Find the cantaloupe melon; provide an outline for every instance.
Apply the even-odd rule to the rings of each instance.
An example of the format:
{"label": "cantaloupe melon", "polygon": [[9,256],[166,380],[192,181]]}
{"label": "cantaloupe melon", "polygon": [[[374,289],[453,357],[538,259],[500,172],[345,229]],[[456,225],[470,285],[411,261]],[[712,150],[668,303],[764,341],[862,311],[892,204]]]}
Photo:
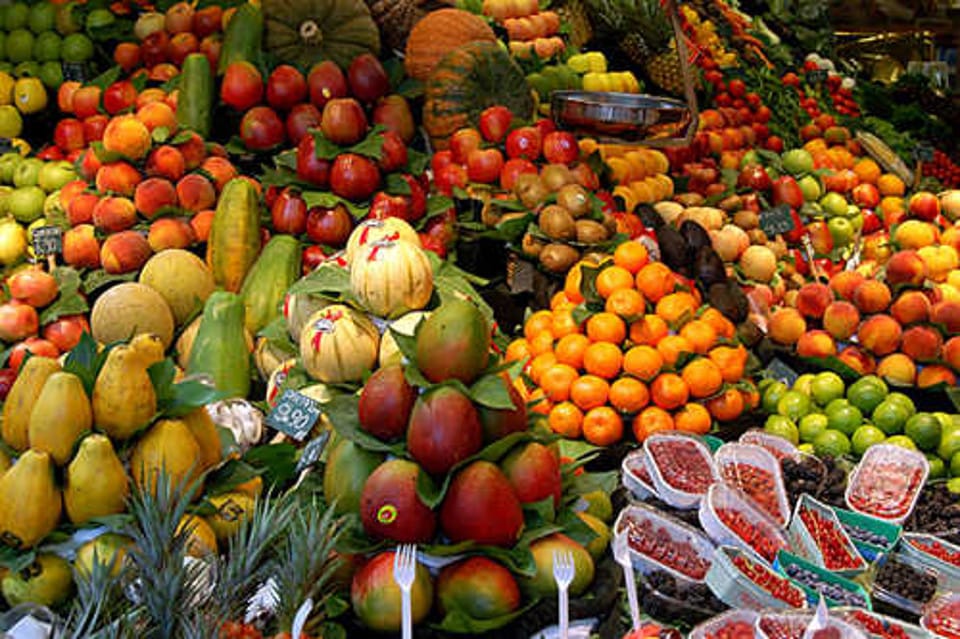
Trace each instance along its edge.
{"label": "cantaloupe melon", "polygon": [[177,326],[182,326],[204,303],[215,288],[215,283],[211,272],[202,259],[186,250],[178,249],[167,249],[156,254],[148,260],[139,277],[139,282],[156,290],[165,300],[173,313]]}
{"label": "cantaloupe melon", "polygon": [[129,282],[114,286],[100,296],[93,308],[90,323],[93,337],[100,343],[107,344],[117,341],[125,341],[139,333],[151,333],[157,335],[163,343],[165,349],[172,345],[174,330],[174,318],[170,307],[161,295],[151,287],[139,283]]}

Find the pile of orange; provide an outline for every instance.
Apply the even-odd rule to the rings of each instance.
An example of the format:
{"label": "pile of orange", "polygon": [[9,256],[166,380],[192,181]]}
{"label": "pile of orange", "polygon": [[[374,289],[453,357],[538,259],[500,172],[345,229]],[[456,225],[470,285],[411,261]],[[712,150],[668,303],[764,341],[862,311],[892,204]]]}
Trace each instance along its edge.
{"label": "pile of orange", "polygon": [[581,438],[600,447],[620,442],[628,427],[639,442],[654,432],[672,430],[704,435],[718,422],[734,420],[758,401],[757,389],[743,377],[748,355],[744,346],[735,343],[735,326],[716,309],[702,305],[698,292],[662,263],[650,261],[646,248],[636,240],[619,245],[612,257],[599,265],[594,286],[605,307],[578,323],[574,311],[583,300],[581,286],[583,261],[574,266],[568,274],[564,289],[553,297],[550,310],[535,311],[524,323],[524,335],[508,345],[506,360],[525,362],[524,373],[533,388],[524,388],[535,412],[545,415],[552,430],[567,438]]}

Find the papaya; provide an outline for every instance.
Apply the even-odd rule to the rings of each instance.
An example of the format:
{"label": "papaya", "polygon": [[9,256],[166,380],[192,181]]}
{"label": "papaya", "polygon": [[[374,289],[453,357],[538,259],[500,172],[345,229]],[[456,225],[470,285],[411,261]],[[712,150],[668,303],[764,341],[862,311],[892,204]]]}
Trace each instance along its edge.
{"label": "papaya", "polygon": [[199,134],[202,138],[207,139],[212,128],[214,85],[213,75],[207,57],[201,53],[191,53],[183,61],[179,82],[179,95],[176,111],[176,119],[180,127],[192,130]]}
{"label": "papaya", "polygon": [[28,450],[19,458],[17,463],[0,478],[0,542],[19,549],[33,547],[55,529],[60,519],[62,505],[60,492],[54,482],[54,468],[52,459],[48,453]]}
{"label": "papaya", "polygon": [[261,246],[260,227],[260,207],[259,198],[254,188],[246,179],[234,178],[227,183],[220,194],[209,235],[206,254],[206,261],[212,272],[216,284],[228,291],[234,293],[239,291],[248,272],[256,260]]}
{"label": "papaya", "polygon": [[20,571],[12,571],[3,578],[2,583],[3,596],[9,606],[14,607],[23,604],[31,604],[39,606],[54,607],[68,600],[73,591],[73,576],[69,562],[57,555],[50,553],[40,553],[31,565]]}
{"label": "papaya", "polygon": [[31,412],[29,424],[29,441],[32,449],[49,453],[55,463],[60,467],[69,461],[75,444],[83,432],[90,429],[93,421],[91,405],[80,378],[69,372],[57,371],[48,378]]}
{"label": "papaya", "polygon": [[126,499],[129,493],[129,482],[122,464],[115,452],[109,438],[100,434],[92,434],[83,440],[76,455],[67,468],[63,499],[67,515],[71,522],[80,524],[92,518],[124,512]]}
{"label": "papaya", "polygon": [[361,491],[370,474],[385,460],[383,455],[362,448],[350,440],[341,439],[334,444],[330,451],[324,468],[323,487],[325,498],[334,504],[335,513],[339,515],[359,511]]}
{"label": "papaya", "polygon": [[93,389],[92,404],[94,424],[113,439],[126,439],[148,424],[157,410],[156,394],[147,370],[153,359],[150,349],[143,345],[137,348],[130,344],[117,346],[110,351],[105,362],[98,375]]}
{"label": "papaya", "polygon": [[202,466],[205,470],[215,467],[222,460],[222,448],[218,430],[206,409],[202,407],[192,411],[181,418],[193,435],[199,446]]}
{"label": "papaya", "polygon": [[230,538],[240,529],[246,519],[252,515],[256,506],[256,498],[241,492],[234,491],[207,498],[210,504],[216,509],[215,513],[206,517],[206,522],[214,532],[217,542],[222,545],[228,543]]}
{"label": "papaya", "polygon": [[416,350],[417,366],[428,380],[435,383],[456,379],[466,384],[472,383],[487,366],[490,343],[490,330],[484,317],[475,304],[462,300],[453,300],[443,304],[420,325],[416,337]]}
{"label": "papaya", "polygon": [[2,438],[10,447],[19,452],[26,450],[29,444],[29,422],[33,408],[48,378],[60,369],[59,363],[54,359],[43,357],[30,357],[22,366],[3,406]]}
{"label": "papaya", "polygon": [[245,61],[257,64],[260,54],[264,22],[261,10],[254,3],[245,2],[239,6],[227,25],[218,61],[218,75],[222,75],[229,64],[239,61]]}
{"label": "papaya", "polygon": [[287,290],[299,277],[301,269],[301,251],[299,241],[292,236],[280,234],[271,238],[244,279],[240,294],[244,301],[245,310],[245,325],[250,332],[255,334],[280,315],[281,307]]}
{"label": "papaya", "polygon": [[130,467],[134,482],[140,490],[155,490],[158,477],[162,473],[167,474],[171,487],[187,489],[192,486],[192,482],[199,478],[202,472],[199,446],[183,420],[165,419],[156,423],[137,441],[130,458]]}
{"label": "papaya", "polygon": [[206,374],[212,379],[216,387],[231,397],[247,397],[250,385],[250,358],[245,335],[243,301],[239,295],[224,291],[216,291],[208,298],[196,337],[191,347],[187,370],[188,374]]}

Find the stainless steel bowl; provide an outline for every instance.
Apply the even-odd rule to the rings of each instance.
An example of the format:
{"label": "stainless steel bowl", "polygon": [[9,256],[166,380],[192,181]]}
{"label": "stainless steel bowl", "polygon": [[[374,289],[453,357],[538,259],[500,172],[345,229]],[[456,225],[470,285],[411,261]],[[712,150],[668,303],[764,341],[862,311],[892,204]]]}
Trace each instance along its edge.
{"label": "stainless steel bowl", "polygon": [[594,137],[601,141],[636,143],[665,146],[674,143],[680,143],[696,128],[697,120],[693,110],[684,101],[654,96],[612,92],[554,91],[551,100],[551,115],[558,126],[580,135]]}

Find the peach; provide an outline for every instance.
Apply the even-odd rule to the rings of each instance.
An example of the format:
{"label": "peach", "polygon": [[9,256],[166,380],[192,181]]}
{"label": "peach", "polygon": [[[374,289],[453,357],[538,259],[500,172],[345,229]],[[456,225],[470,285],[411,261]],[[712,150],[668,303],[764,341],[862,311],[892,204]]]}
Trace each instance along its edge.
{"label": "peach", "polygon": [[844,341],[848,339],[856,332],[860,322],[860,315],[856,307],[848,301],[834,301],[826,309],[823,315],[823,325],[827,332],[838,341]]}
{"label": "peach", "polygon": [[61,207],[65,210],[69,207],[70,202],[78,195],[84,192],[89,184],[84,180],[79,179],[68,183],[60,189],[60,195],[59,199]]}
{"label": "peach", "polygon": [[853,346],[848,346],[841,351],[838,358],[848,366],[860,374],[865,375],[871,374],[875,371],[876,363],[872,357],[857,347]]}
{"label": "peach", "polygon": [[194,243],[196,236],[191,226],[184,218],[161,218],[153,222],[150,226],[147,240],[150,247],[155,253],[165,249],[185,249]]}
{"label": "peach", "polygon": [[206,209],[213,208],[216,202],[216,192],[212,183],[200,174],[193,173],[185,176],[179,180],[176,186],[177,196],[181,207],[192,212],[196,212]]}
{"label": "peach", "polygon": [[943,360],[955,370],[960,371],[960,336],[956,336],[948,339],[943,348],[942,356]]}
{"label": "peach", "polygon": [[156,102],[162,102],[166,99],[166,94],[162,89],[155,87],[142,90],[138,95],[136,103],[136,107],[138,111],[146,105]]}
{"label": "peach", "polygon": [[862,253],[863,260],[871,260],[881,264],[885,263],[892,254],[889,235],[885,232],[879,232],[870,235],[864,239]]}
{"label": "peach", "polygon": [[93,224],[99,230],[106,233],[114,233],[131,228],[136,222],[137,218],[135,204],[127,197],[105,196],[101,198],[93,210]]}
{"label": "peach", "polygon": [[169,145],[163,145],[153,150],[150,154],[147,161],[146,170],[147,175],[165,178],[172,181],[177,181],[183,176],[187,168],[184,156],[177,148]]}
{"label": "peach", "polygon": [[915,326],[903,331],[901,347],[902,352],[918,362],[927,362],[939,359],[943,345],[943,338],[937,329],[927,326]]}
{"label": "peach", "polygon": [[238,176],[238,171],[228,159],[220,157],[209,157],[202,163],[200,168],[211,176],[214,181],[217,192],[221,191],[228,181]]}
{"label": "peach", "polygon": [[150,149],[152,141],[150,132],[143,122],[130,114],[113,118],[104,131],[102,142],[107,151],[119,153],[128,158],[136,160],[144,157]]}
{"label": "peach", "polygon": [[93,211],[100,200],[100,196],[92,193],[82,193],[73,197],[66,209],[66,213],[68,220],[73,227],[84,224],[90,224],[93,220]]}
{"label": "peach", "polygon": [[882,314],[870,317],[861,324],[858,331],[858,341],[863,348],[875,355],[881,356],[895,352],[900,344],[902,333],[902,328],[891,316]]}
{"label": "peach", "polygon": [[946,283],[936,283],[931,293],[933,298],[935,295],[935,302],[947,300],[948,301],[956,301],[960,302],[960,288],[952,284]]}
{"label": "peach", "polygon": [[828,332],[821,330],[812,330],[801,335],[797,343],[797,354],[802,357],[824,358],[837,355],[836,343]]}
{"label": "peach", "polygon": [[110,236],[105,240],[101,249],[100,259],[106,272],[112,274],[121,274],[139,270],[151,256],[152,251],[148,242],[139,232],[127,230]]}
{"label": "peach", "polygon": [[931,321],[938,324],[942,324],[950,335],[954,335],[960,333],[960,302],[949,300],[943,300],[934,304],[931,310]]}
{"label": "peach", "polygon": [[949,273],[958,268],[960,264],[960,260],[956,249],[951,246],[942,246],[929,246],[921,248],[918,252],[919,256],[925,264],[929,278],[935,282],[944,282],[947,280]]}
{"label": "peach", "polygon": [[140,173],[129,163],[119,161],[103,165],[96,173],[96,189],[102,193],[112,193],[129,197],[134,195],[135,189],[142,179]]}
{"label": "peach", "polygon": [[863,275],[855,271],[840,271],[832,276],[829,284],[831,289],[840,297],[847,300],[851,300],[854,292],[857,287],[867,279]]}
{"label": "peach", "polygon": [[184,157],[186,170],[192,170],[200,166],[207,154],[205,144],[202,138],[194,132],[190,139],[176,146]]}
{"label": "peach", "polygon": [[904,326],[915,323],[926,322],[930,318],[931,303],[925,294],[919,291],[906,291],[900,295],[890,308],[890,313],[897,322]]}
{"label": "peach", "polygon": [[937,243],[939,234],[936,226],[931,223],[918,220],[907,220],[898,226],[894,234],[894,240],[901,249],[919,249],[925,246],[930,246]]}
{"label": "peach", "polygon": [[134,201],[136,209],[147,219],[152,219],[166,208],[177,206],[178,202],[176,189],[171,181],[158,177],[152,177],[145,180],[138,185],[135,192]]}
{"label": "peach", "polygon": [[886,265],[886,282],[891,286],[904,285],[919,286],[925,280],[927,273],[927,265],[918,252],[913,250],[902,250],[892,255]]}
{"label": "peach", "polygon": [[170,136],[176,132],[178,125],[175,114],[172,108],[165,103],[157,101],[148,104],[138,109],[135,116],[151,133],[156,129],[160,127],[165,128]]}
{"label": "peach", "polygon": [[198,241],[203,242],[207,242],[214,217],[215,211],[211,209],[208,209],[197,213],[190,219],[190,224]]}
{"label": "peach", "polygon": [[65,232],[63,236],[63,258],[66,263],[77,268],[84,268],[95,269],[100,267],[100,244],[95,235],[95,230],[92,224],[82,224]]}
{"label": "peach", "polygon": [[770,318],[769,325],[769,335],[774,342],[785,345],[795,345],[800,338],[807,330],[806,322],[802,315],[795,308],[780,308],[774,312]]}
{"label": "peach", "polygon": [[875,280],[867,280],[855,289],[853,299],[854,303],[861,312],[867,314],[882,312],[887,309],[890,304],[892,297],[891,292],[885,283]]}
{"label": "peach", "polygon": [[952,387],[956,385],[957,379],[953,372],[947,367],[940,365],[927,365],[920,370],[916,379],[916,385],[920,388],[925,388],[937,385],[942,383],[947,385],[948,387]]}
{"label": "peach", "polygon": [[803,316],[814,318],[822,318],[826,309],[830,305],[833,300],[833,293],[828,285],[821,283],[808,283],[801,287],[798,294],[796,306]]}
{"label": "peach", "polygon": [[901,353],[894,353],[884,358],[879,362],[876,370],[876,374],[894,385],[909,386],[913,385],[916,378],[916,367],[913,361],[907,356]]}
{"label": "peach", "polygon": [[91,181],[95,179],[96,175],[102,164],[92,148],[88,148],[82,152],[82,156],[79,165],[79,174],[86,180]]}
{"label": "peach", "polygon": [[944,230],[941,235],[941,244],[944,245],[953,247],[956,251],[960,252],[960,227],[956,226],[951,226]]}

